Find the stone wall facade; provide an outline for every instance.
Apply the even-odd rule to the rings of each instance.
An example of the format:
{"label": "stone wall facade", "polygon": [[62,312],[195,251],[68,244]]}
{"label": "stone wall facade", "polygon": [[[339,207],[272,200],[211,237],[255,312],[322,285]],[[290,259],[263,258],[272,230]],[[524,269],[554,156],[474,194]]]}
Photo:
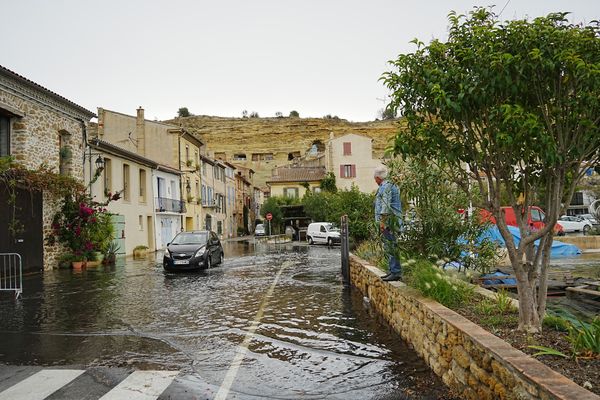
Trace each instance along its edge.
{"label": "stone wall facade", "polygon": [[442,379],[444,383],[465,399],[569,399],[588,400],[600,398],[522,352],[451,310],[432,300],[422,297],[419,293],[399,282],[383,282],[380,277],[384,273],[352,254],[350,261],[350,271],[351,281],[370,301],[371,306],[383,317],[404,340],[412,345],[415,350]]}
{"label": "stone wall facade", "polygon": [[[0,108],[12,113],[10,135],[10,155],[20,164],[29,169],[36,169],[43,165],[47,166],[54,172],[59,173],[61,169],[60,146],[70,149],[70,158],[64,162],[62,172],[83,181],[85,143],[84,132],[94,114],[89,111],[13,72],[0,67]],[[60,204],[57,199],[53,199],[45,192],[43,198],[43,234],[45,239],[51,232],[51,221]],[[49,246],[44,244],[44,269],[51,269],[57,265],[57,257],[64,250],[56,246]]]}

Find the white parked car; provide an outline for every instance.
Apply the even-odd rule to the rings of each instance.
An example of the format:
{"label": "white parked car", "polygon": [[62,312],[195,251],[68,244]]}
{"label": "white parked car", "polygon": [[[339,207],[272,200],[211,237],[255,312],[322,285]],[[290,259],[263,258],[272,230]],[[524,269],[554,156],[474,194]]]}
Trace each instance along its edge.
{"label": "white parked car", "polygon": [[599,225],[599,224],[596,218],[591,214],[581,214],[576,216],[579,217],[590,222],[593,225]]}
{"label": "white parked car", "polygon": [[255,228],[255,236],[264,236],[266,235],[265,228],[263,224],[257,224]]}
{"label": "white parked car", "polygon": [[592,223],[576,216],[571,216],[563,215],[557,220],[563,228],[565,233],[570,232],[583,232],[584,234],[588,234],[592,227]]}
{"label": "white parked car", "polygon": [[309,224],[306,234],[306,237],[309,244],[325,243],[331,246],[335,243],[341,243],[340,234],[340,230],[331,223],[327,222],[317,222]]}

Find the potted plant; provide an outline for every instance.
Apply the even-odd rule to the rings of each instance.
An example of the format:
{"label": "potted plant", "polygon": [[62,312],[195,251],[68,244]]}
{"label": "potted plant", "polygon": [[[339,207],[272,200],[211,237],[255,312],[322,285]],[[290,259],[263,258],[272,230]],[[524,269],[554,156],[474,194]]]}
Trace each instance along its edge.
{"label": "potted plant", "polygon": [[190,194],[188,194],[187,197],[187,201],[188,203],[192,203],[194,199],[194,197]]}
{"label": "potted plant", "polygon": [[147,254],[148,246],[142,245],[137,245],[133,250],[133,255],[134,259],[139,258],[145,258]]}
{"label": "potted plant", "polygon": [[106,265],[111,265],[115,264],[117,252],[119,251],[120,247],[115,241],[111,241],[106,250],[104,256],[102,263]]}
{"label": "potted plant", "polygon": [[49,235],[46,239],[49,245],[53,245],[58,242],[65,246],[73,256],[73,267],[84,266],[88,260],[94,260],[93,252],[104,252],[112,240],[113,228],[110,216],[106,208],[110,201],[117,201],[120,197],[120,193],[115,194],[103,203],[95,202],[88,194],[86,188],[81,188],[74,193],[65,196],[61,208],[54,216],[52,224],[53,235]]}

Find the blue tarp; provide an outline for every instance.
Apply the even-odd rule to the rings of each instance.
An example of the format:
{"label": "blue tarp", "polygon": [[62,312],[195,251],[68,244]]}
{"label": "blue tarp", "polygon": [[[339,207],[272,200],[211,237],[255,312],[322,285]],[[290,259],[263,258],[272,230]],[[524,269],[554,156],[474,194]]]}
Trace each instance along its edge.
{"label": "blue tarp", "polygon": [[[514,278],[505,278],[507,279],[502,279],[484,280],[483,283],[485,285],[502,285],[500,284],[509,285],[516,285],[516,279]],[[506,276],[507,274],[501,271],[497,270],[496,272],[484,275],[482,275],[482,278],[498,276]]]}
{"label": "blue tarp", "polygon": [[[571,256],[580,255],[582,251],[577,246],[554,240],[551,249],[551,257]],[[482,236],[482,239],[489,239],[505,247],[505,242],[500,233],[496,225],[492,225]],[[508,226],[508,228],[512,235],[515,245],[518,245],[520,241],[520,233],[518,227]],[[539,239],[534,243],[536,247],[539,245]]]}

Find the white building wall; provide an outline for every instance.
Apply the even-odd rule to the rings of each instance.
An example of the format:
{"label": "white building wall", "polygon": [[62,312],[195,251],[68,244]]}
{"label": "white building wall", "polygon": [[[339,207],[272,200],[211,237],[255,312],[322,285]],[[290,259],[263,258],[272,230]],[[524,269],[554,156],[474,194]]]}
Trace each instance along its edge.
{"label": "white building wall", "polygon": [[[154,226],[148,226],[149,216],[152,221],[154,212],[153,203],[153,192],[151,183],[152,169],[136,162],[110,154],[101,154],[110,164],[110,172],[107,168],[92,186],[91,191],[96,201],[103,202],[107,200],[104,177],[106,173],[110,173],[111,186],[109,189],[112,194],[124,188],[124,178],[123,169],[125,164],[129,166],[129,200],[124,199],[123,194],[119,200],[110,202],[107,208],[111,213],[123,215],[125,219],[125,225],[124,232],[117,232],[117,236],[125,238],[125,249],[121,249],[127,255],[131,255],[135,246],[142,245],[154,250],[154,241],[150,240],[154,235]],[[140,169],[146,171],[145,178],[145,198],[140,198]],[[89,166],[86,162],[85,169],[86,183],[90,180]],[[92,163],[93,174],[96,170],[95,163]],[[99,153],[94,149],[94,154]]]}
{"label": "white building wall", "polygon": [[[155,240],[157,249],[164,249],[168,243],[172,240],[175,235],[182,230],[182,213],[171,211],[155,211]],[[181,201],[180,186],[181,188],[179,175],[159,170],[154,170],[152,176],[152,184],[154,196],[154,201],[155,209],[159,210],[158,198],[160,197],[176,201]],[[161,184],[159,188],[159,180],[161,180]]]}

